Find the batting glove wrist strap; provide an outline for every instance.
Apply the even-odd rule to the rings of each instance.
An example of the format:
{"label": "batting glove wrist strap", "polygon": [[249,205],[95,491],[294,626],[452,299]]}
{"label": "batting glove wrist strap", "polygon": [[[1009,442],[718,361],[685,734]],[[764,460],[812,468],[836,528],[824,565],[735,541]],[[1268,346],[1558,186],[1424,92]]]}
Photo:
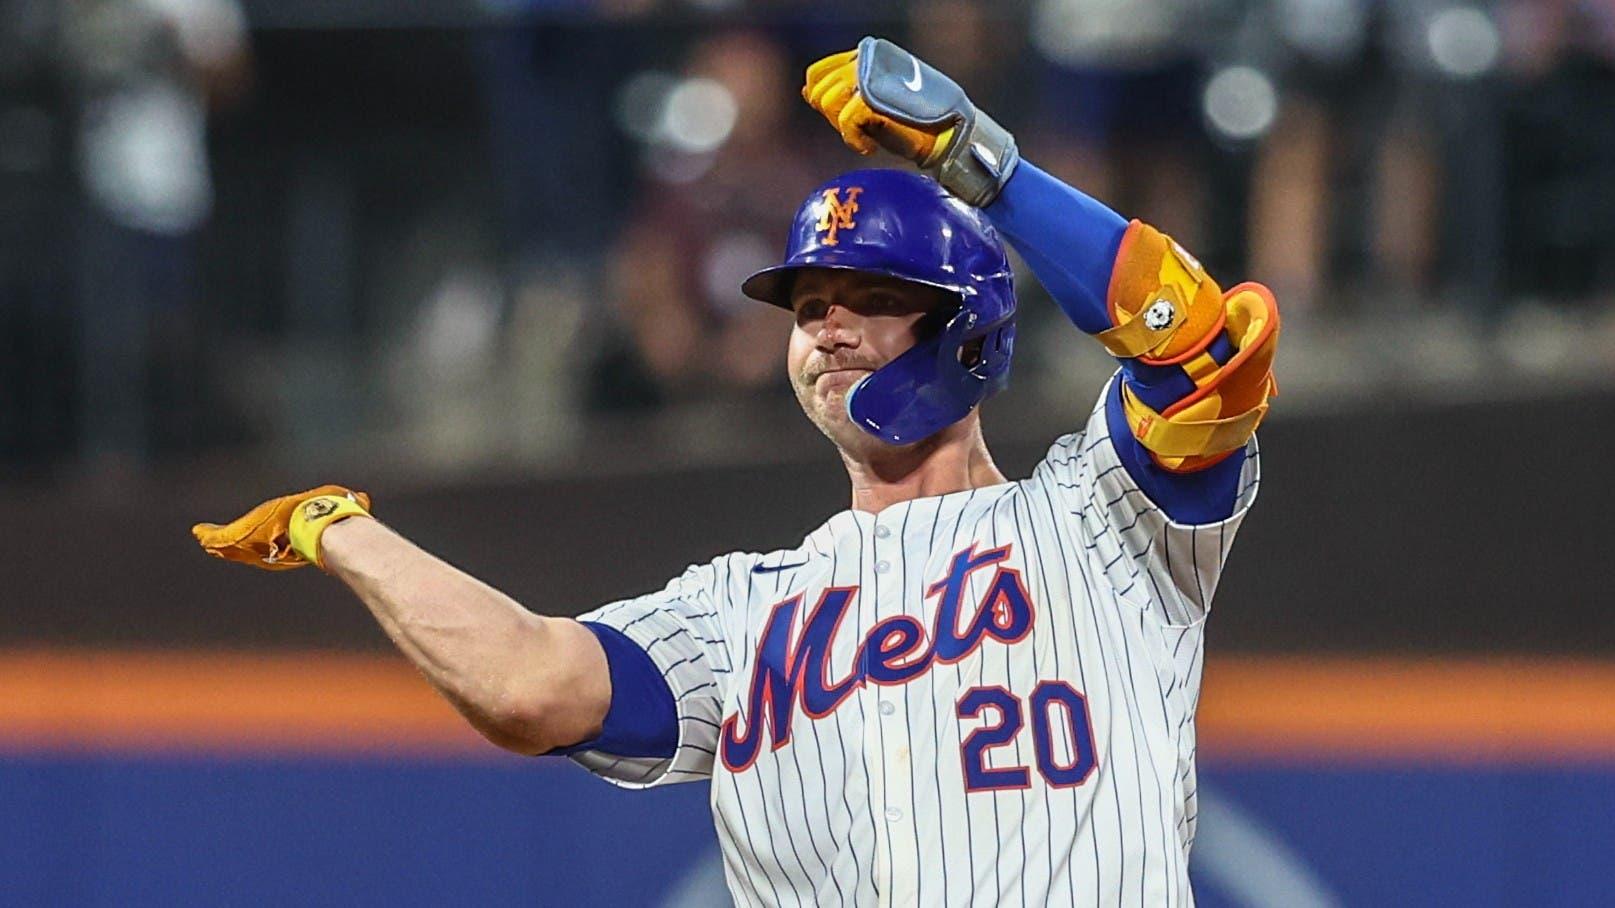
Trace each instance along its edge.
{"label": "batting glove wrist strap", "polygon": [[939,134],[939,140],[926,159],[917,162],[953,194],[970,205],[981,207],[991,204],[1012,175],[1020,159],[1013,135],[972,103],[958,83],[898,45],[884,39],[864,37],[857,50],[858,90],[873,111],[912,128]]}
{"label": "batting glove wrist strap", "polygon": [[324,569],[324,564],[319,551],[320,538],[329,526],[339,521],[356,516],[371,517],[369,511],[355,498],[350,495],[325,495],[310,499],[298,505],[290,521],[289,538],[292,549],[306,560]]}

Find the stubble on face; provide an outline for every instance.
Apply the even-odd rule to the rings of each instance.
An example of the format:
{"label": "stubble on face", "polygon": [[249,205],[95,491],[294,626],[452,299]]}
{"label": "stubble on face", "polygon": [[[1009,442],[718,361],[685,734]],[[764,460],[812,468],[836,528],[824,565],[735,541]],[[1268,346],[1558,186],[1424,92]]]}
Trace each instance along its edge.
{"label": "stubble on face", "polygon": [[816,350],[792,377],[793,390],[800,406],[809,419],[822,433],[839,447],[857,443],[867,434],[853,424],[847,409],[847,399],[856,384],[883,364],[863,357],[831,356]]}

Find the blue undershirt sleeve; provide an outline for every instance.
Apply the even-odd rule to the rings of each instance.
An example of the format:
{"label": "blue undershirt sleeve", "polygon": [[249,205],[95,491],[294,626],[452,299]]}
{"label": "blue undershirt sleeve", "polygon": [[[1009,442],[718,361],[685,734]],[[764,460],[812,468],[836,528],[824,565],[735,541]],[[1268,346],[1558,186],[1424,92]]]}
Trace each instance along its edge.
{"label": "blue undershirt sleeve", "polygon": [[553,755],[566,755],[583,751],[594,750],[618,756],[667,758],[673,756],[678,742],[678,720],[675,702],[669,685],[648,654],[620,631],[607,625],[584,621],[582,625],[595,634],[605,652],[610,674],[612,698],[600,735],[592,740],[552,751]]}
{"label": "blue undershirt sleeve", "polygon": [[1107,304],[1110,277],[1128,221],[1102,203],[1046,173],[1023,159],[997,199],[982,211],[998,230],[1004,234],[1071,321],[1091,335],[1111,327]]}
{"label": "blue undershirt sleeve", "polygon": [[[1097,200],[1023,160],[996,200],[983,211],[989,220],[1006,237],[1069,319],[1086,333],[1094,334],[1112,327],[1107,302],[1111,275],[1128,221]],[[1115,382],[1105,402],[1109,432],[1120,457],[1136,484],[1176,522],[1190,524],[1214,522],[1232,515],[1243,457],[1241,452],[1196,473],[1176,473],[1160,468],[1129,430],[1121,404],[1121,382]],[[1126,382],[1149,405],[1160,411],[1192,390],[1192,384],[1171,370],[1149,367],[1131,358],[1120,360]]]}

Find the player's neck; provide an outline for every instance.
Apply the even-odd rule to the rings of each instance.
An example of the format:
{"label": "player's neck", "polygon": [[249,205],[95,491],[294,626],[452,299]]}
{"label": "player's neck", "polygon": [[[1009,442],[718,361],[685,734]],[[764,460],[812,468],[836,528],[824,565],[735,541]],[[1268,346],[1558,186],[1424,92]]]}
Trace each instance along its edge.
{"label": "player's neck", "polygon": [[843,450],[842,455],[852,486],[852,509],[875,513],[892,505],[917,498],[935,496],[1002,483],[1007,480],[994,463],[981,435],[979,421],[972,417],[960,422],[927,440],[911,446],[861,451],[854,454]]}

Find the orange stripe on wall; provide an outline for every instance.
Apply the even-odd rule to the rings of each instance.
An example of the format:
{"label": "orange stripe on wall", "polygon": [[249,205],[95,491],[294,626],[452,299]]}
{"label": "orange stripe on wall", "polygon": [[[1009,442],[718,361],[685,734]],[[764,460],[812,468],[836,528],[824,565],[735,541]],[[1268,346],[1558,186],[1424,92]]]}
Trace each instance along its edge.
{"label": "orange stripe on wall", "polygon": [[[0,748],[15,750],[147,749],[251,754],[318,753],[432,754],[493,757],[500,753],[483,742],[402,658],[394,655],[59,651],[0,651]],[[1468,762],[1615,759],[1615,662],[1540,660],[1315,659],[1229,656],[1208,660],[1199,717],[1200,751],[1209,758],[1347,762],[1410,758]]]}
{"label": "orange stripe on wall", "polygon": [[1615,759],[1615,662],[1535,659],[1324,659],[1231,657],[1207,660],[1199,722],[1202,750],[1210,755],[1320,758],[1351,762],[1381,758],[1426,758],[1465,762]]}
{"label": "orange stripe on wall", "polygon": [[0,652],[0,747],[37,749],[94,749],[123,748],[241,752],[495,753],[401,657],[384,655],[151,652],[12,652]]}

